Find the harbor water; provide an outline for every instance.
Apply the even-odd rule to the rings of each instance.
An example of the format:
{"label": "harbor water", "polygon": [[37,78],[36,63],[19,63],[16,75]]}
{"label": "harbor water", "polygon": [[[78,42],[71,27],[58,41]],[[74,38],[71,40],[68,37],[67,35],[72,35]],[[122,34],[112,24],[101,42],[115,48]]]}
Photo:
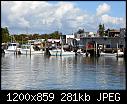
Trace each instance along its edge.
{"label": "harbor water", "polygon": [[4,90],[74,90],[104,90],[125,90],[126,88],[126,80],[125,65],[124,58],[108,57],[102,57],[96,58],[92,57],[72,56],[61,56],[63,57],[58,56],[54,56],[36,55],[9,55],[5,54],[5,55],[1,57],[1,89]]}

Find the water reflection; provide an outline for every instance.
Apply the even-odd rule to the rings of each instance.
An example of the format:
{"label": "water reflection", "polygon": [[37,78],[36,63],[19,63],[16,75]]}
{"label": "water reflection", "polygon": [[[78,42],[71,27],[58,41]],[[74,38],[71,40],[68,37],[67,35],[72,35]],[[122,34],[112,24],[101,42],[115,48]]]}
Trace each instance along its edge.
{"label": "water reflection", "polygon": [[2,62],[1,67],[1,89],[28,90],[26,89],[33,90],[56,89],[65,89],[63,90],[70,89],[83,89],[87,90],[90,89],[94,90],[99,89],[125,89],[125,64],[123,58],[119,58],[119,59],[107,57],[108,58],[101,57],[97,58],[93,57],[84,57],[78,56],[74,57],[70,56],[63,57],[49,56],[51,57],[40,55],[24,56],[26,55],[17,56],[11,55],[13,56],[5,56],[1,58]]}

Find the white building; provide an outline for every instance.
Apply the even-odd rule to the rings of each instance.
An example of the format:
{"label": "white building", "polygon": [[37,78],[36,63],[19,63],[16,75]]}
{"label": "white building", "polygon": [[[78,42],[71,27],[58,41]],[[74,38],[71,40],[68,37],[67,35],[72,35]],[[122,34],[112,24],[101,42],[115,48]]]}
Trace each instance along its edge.
{"label": "white building", "polygon": [[34,40],[28,40],[28,43],[35,44],[39,44],[43,42],[44,42],[45,39],[38,39]]}
{"label": "white building", "polygon": [[74,35],[66,35],[66,44],[71,45],[72,45],[72,42],[74,38]]}
{"label": "white building", "polygon": [[85,37],[95,37],[95,33],[93,32],[83,32],[85,33],[77,34],[76,32],[75,37],[75,38],[79,39]]}
{"label": "white building", "polygon": [[60,42],[60,39],[48,39],[47,41],[52,43],[56,43]]}
{"label": "white building", "polygon": [[95,37],[94,32],[89,32],[88,37]]}

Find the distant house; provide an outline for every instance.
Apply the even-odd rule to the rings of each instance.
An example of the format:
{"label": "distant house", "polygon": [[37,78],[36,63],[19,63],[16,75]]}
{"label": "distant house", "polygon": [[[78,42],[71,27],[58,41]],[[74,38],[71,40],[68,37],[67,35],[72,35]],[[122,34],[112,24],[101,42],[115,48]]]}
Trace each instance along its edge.
{"label": "distant house", "polygon": [[75,35],[75,38],[79,39],[85,37],[95,37],[95,36],[94,32],[85,32],[80,34],[76,33]]}
{"label": "distant house", "polygon": [[81,34],[75,33],[74,36],[75,38],[80,39],[80,37],[83,35]]}
{"label": "distant house", "polygon": [[126,28],[120,28],[120,37],[125,37],[126,33]]}
{"label": "distant house", "polygon": [[47,42],[55,43],[59,43],[60,41],[60,39],[48,39]]}
{"label": "distant house", "polygon": [[71,45],[72,45],[72,42],[74,38],[74,35],[65,35],[66,37],[66,44]]}
{"label": "distant house", "polygon": [[113,30],[108,30],[108,37],[120,37],[120,30],[119,30],[111,29]]}
{"label": "distant house", "polygon": [[38,39],[34,40],[28,40],[28,43],[35,44],[41,44],[42,41],[43,43],[45,39]]}
{"label": "distant house", "polygon": [[89,32],[88,37],[95,37],[95,36],[94,32]]}

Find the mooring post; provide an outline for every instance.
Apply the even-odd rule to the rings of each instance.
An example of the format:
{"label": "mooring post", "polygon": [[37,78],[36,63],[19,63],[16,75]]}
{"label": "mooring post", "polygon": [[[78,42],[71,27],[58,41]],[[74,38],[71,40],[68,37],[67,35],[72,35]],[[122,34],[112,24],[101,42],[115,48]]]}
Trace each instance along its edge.
{"label": "mooring post", "polygon": [[118,56],[118,42],[117,44],[117,58]]}
{"label": "mooring post", "polygon": [[98,49],[97,45],[97,41],[96,44],[96,56],[97,54],[97,47]]}

